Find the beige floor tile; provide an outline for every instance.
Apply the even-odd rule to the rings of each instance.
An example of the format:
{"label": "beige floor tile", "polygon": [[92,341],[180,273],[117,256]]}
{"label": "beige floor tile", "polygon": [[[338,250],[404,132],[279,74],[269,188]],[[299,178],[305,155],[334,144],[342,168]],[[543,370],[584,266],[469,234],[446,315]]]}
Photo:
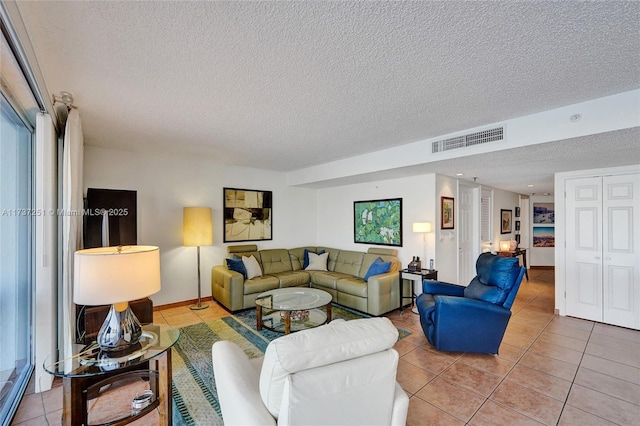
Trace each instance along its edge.
{"label": "beige floor tile", "polygon": [[502,342],[514,346],[522,348],[529,348],[533,343],[536,339],[534,337],[522,335],[517,333],[509,332],[511,331],[506,331],[503,337]]}
{"label": "beige floor tile", "polygon": [[540,340],[537,340],[530,348],[529,350],[561,361],[567,362],[571,364],[578,365],[582,357],[582,352],[570,349]]}
{"label": "beige floor tile", "polygon": [[545,328],[544,333],[551,333],[557,335],[564,336],[586,342],[590,339],[591,331],[584,330],[553,322]]}
{"label": "beige floor tile", "polygon": [[175,307],[171,308],[163,309],[159,311],[162,315],[165,318],[176,315],[178,315],[192,312],[192,310],[187,306],[178,306],[180,307]]}
{"label": "beige floor tile", "polygon": [[496,388],[502,379],[502,378],[470,366],[461,362],[457,362],[439,376],[448,381],[480,394],[485,397],[488,397]]}
{"label": "beige floor tile", "polygon": [[614,425],[616,424],[591,414],[569,405],[565,405],[557,426],[574,426],[578,425],[591,426],[603,426]]}
{"label": "beige floor tile", "polygon": [[581,339],[577,339],[569,336],[565,336],[545,331],[538,337],[537,341],[555,345],[583,353],[586,347],[587,342]]}
{"label": "beige floor tile", "polygon": [[398,365],[396,380],[407,393],[411,395],[415,394],[417,392],[436,376],[436,374],[427,371],[421,368],[400,359]]}
{"label": "beige floor tile", "polygon": [[591,332],[594,327],[594,322],[586,320],[565,316],[556,316],[553,320],[550,325],[554,326],[555,325],[560,325],[579,329],[585,331]]}
{"label": "beige floor tile", "polygon": [[517,365],[509,374],[507,377],[508,380],[522,386],[553,398],[562,402],[565,401],[571,386],[571,382],[556,377],[543,372],[519,365]]}
{"label": "beige floor tile", "polygon": [[527,349],[507,344],[509,343],[503,342],[500,347],[498,353],[498,357],[511,361],[516,362],[523,356]]}
{"label": "beige floor tile", "polygon": [[530,351],[525,354],[519,362],[518,364],[555,376],[564,380],[573,381],[578,367],[575,365],[544,356]]}
{"label": "beige floor tile", "polygon": [[541,328],[529,325],[524,325],[516,321],[510,321],[506,331],[522,335],[529,337],[535,338],[541,334],[542,330]]}
{"label": "beige floor tile", "polygon": [[606,324],[599,323],[595,325],[593,330],[594,334],[602,334],[606,335],[620,339],[629,341],[637,343],[640,343],[640,334],[638,331]]}
{"label": "beige floor tile", "polygon": [[18,424],[37,418],[42,418],[45,412],[42,399],[43,395],[39,394],[31,394],[29,395],[25,395],[22,399],[15,416],[14,415],[13,424]]}
{"label": "beige floor tile", "polygon": [[599,333],[594,330],[588,342],[600,345],[605,346],[612,349],[629,352],[632,354],[637,354],[640,360],[640,343],[635,342],[631,340],[623,339],[619,337],[609,334]]}
{"label": "beige floor tile", "polygon": [[555,425],[560,416],[563,407],[563,403],[527,388],[518,385],[511,381],[507,380],[502,382],[490,398],[492,400],[544,424],[549,425]]}
{"label": "beige floor tile", "polygon": [[177,314],[169,316],[165,316],[165,319],[168,324],[174,327],[182,327],[195,324],[202,322],[202,320],[193,312],[189,311],[181,314]]}
{"label": "beige floor tile", "polygon": [[425,370],[435,374],[439,374],[456,361],[452,357],[436,352],[436,351],[419,347],[401,357],[401,359]]}
{"label": "beige floor tile", "polygon": [[595,371],[633,383],[640,386],[640,368],[630,366],[613,361],[587,354],[584,354],[580,367],[589,369]]}
{"label": "beige floor tile", "polygon": [[394,348],[398,352],[400,356],[402,356],[411,351],[419,347],[412,342],[406,339],[402,339],[395,343]]}
{"label": "beige floor tile", "polygon": [[578,372],[575,379],[575,383],[588,388],[631,403],[636,405],[640,405],[640,385],[635,384],[610,376],[584,368],[579,368]]}
{"label": "beige floor tile", "polygon": [[463,421],[467,422],[484,402],[487,399],[481,395],[440,378],[436,378],[414,395],[429,403]]}
{"label": "beige floor tile", "polygon": [[495,355],[485,354],[467,353],[461,357],[460,362],[461,362],[500,377],[505,377],[514,366],[515,363]]}
{"label": "beige floor tile", "polygon": [[473,417],[468,424],[475,426],[512,426],[516,425],[521,426],[538,426],[542,424],[524,415],[491,400],[487,400]]}
{"label": "beige floor tile", "polygon": [[590,341],[587,345],[585,352],[587,354],[617,362],[631,366],[636,368],[640,368],[640,353],[631,352],[625,349],[613,348],[606,345],[598,344]]}
{"label": "beige floor tile", "polygon": [[567,400],[567,404],[597,416],[622,425],[628,425],[637,424],[640,414],[640,407],[621,400],[584,387],[580,385],[574,384],[570,392]]}
{"label": "beige floor tile", "polygon": [[414,396],[410,398],[406,426],[423,426],[427,425],[432,426],[463,426],[465,423],[459,420],[453,416],[422,400]]}

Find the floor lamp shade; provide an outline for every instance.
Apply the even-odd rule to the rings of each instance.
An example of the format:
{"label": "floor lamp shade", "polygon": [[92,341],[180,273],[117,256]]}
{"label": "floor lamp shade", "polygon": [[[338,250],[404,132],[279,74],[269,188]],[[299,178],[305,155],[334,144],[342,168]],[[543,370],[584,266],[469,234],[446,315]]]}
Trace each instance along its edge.
{"label": "floor lamp shade", "polygon": [[412,228],[413,232],[418,233],[427,233],[432,231],[431,223],[429,222],[414,222]]}
{"label": "floor lamp shade", "polygon": [[183,210],[183,246],[204,246],[213,244],[212,210],[210,207],[185,207]]}
{"label": "floor lamp shade", "polygon": [[146,297],[159,291],[161,287],[160,262],[159,249],[153,246],[113,246],[81,250],[74,253],[74,302],[83,305],[97,305],[112,304],[109,312],[97,336],[97,342],[101,350],[111,353],[129,350],[137,345],[142,334],[141,326],[127,302]]}

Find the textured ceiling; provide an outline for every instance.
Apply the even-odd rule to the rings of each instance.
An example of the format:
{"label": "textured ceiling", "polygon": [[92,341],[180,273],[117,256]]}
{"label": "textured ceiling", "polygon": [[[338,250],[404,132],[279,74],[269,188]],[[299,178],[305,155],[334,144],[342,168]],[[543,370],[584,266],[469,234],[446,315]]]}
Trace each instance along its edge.
{"label": "textured ceiling", "polygon": [[[184,2],[20,1],[19,7],[50,92],[71,91],[81,112],[86,144],[133,150],[154,150],[207,155],[221,163],[285,171],[290,171],[618,93],[640,88],[640,1],[487,2],[313,2]],[[535,180],[544,174],[546,183],[559,166],[548,154],[567,157],[562,144],[541,151],[552,170],[524,162],[519,171]],[[614,134],[588,137],[589,158],[602,158],[604,145],[620,140]],[[517,161],[531,157],[516,153],[502,154]],[[527,194],[526,185],[511,188]],[[621,136],[638,140],[638,132]]]}

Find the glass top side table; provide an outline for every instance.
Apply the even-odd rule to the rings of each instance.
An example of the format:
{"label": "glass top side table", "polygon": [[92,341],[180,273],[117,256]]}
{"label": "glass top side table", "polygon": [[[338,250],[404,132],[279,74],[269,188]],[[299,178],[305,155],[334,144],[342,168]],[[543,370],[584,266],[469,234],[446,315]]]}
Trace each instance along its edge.
{"label": "glass top side table", "polygon": [[132,422],[158,408],[161,425],[170,425],[172,420],[171,361],[171,349],[180,338],[180,330],[165,325],[151,324],[142,326],[143,334],[137,347],[125,353],[109,354],[101,351],[95,342],[88,345],[73,345],[73,356],[54,362],[58,354],[53,354],[44,364],[44,369],[51,374],[63,378],[63,425],[90,425],[87,406],[88,401],[98,396],[106,385],[135,376],[147,376],[154,397],[148,406],[135,412],[128,411],[116,420],[112,419],[103,423],[122,425]]}

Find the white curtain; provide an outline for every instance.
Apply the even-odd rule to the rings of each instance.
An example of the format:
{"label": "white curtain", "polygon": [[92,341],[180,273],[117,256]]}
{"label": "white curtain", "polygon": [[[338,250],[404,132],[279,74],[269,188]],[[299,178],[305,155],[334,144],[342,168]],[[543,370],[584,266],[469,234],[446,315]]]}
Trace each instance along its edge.
{"label": "white curtain", "polygon": [[62,190],[62,238],[63,242],[62,287],[62,312],[63,316],[62,331],[63,359],[71,356],[72,346],[75,341],[76,319],[75,306],[73,300],[73,267],[75,251],[82,248],[83,172],[83,137],[80,117],[77,110],[72,109],[68,116],[65,128],[63,151]]}

